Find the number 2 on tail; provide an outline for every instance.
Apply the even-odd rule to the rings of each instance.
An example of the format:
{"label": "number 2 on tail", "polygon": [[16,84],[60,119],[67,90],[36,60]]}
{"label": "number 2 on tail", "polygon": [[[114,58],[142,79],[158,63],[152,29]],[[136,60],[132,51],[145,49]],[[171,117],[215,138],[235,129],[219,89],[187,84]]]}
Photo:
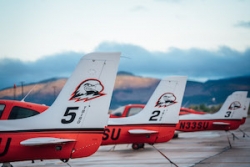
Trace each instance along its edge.
{"label": "number 2 on tail", "polygon": [[157,118],[160,114],[160,111],[158,110],[155,111],[154,112],[153,110],[152,115],[149,119],[149,121],[157,121],[159,119]]}

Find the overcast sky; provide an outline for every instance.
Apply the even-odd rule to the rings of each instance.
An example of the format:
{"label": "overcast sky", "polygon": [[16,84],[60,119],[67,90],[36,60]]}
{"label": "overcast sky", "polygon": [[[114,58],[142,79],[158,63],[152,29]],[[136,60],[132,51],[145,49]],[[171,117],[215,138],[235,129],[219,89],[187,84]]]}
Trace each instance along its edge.
{"label": "overcast sky", "polygon": [[33,82],[53,77],[68,77],[74,68],[81,56],[87,53],[97,51],[122,51],[122,56],[130,58],[122,58],[120,63],[119,70],[131,72],[137,75],[160,78],[169,75],[188,75],[189,79],[204,80],[246,75],[250,75],[250,9],[249,11],[250,1],[243,0],[137,0],[65,0],[0,0],[0,89],[17,84],[22,81],[26,83]]}

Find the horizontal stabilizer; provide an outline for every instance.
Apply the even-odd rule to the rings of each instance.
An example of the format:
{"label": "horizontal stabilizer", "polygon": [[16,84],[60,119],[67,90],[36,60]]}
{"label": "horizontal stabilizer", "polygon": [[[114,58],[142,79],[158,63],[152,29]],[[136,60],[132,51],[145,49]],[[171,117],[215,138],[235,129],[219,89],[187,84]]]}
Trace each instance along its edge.
{"label": "horizontal stabilizer", "polygon": [[213,125],[220,125],[229,126],[230,124],[231,123],[218,122],[213,122]]}
{"label": "horizontal stabilizer", "polygon": [[134,129],[127,131],[131,134],[154,134],[159,132],[157,131],[149,130],[141,129]]}
{"label": "horizontal stabilizer", "polygon": [[24,146],[33,146],[44,145],[55,144],[59,144],[69,142],[74,142],[77,140],[73,139],[63,139],[59,138],[47,137],[39,137],[37,138],[33,138],[22,141],[20,144]]}

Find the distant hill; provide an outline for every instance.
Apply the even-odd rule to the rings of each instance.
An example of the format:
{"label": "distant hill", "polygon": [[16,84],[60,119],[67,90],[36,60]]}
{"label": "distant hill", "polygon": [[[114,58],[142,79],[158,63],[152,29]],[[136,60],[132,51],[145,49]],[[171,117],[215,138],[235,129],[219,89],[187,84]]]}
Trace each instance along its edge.
{"label": "distant hill", "polygon": [[[239,77],[223,79],[215,80],[210,80],[204,83],[200,82],[188,81],[187,84],[184,96],[183,103],[186,107],[193,104],[201,104],[212,105],[219,104],[223,103],[228,95],[235,91],[249,91],[250,95],[250,76],[246,77]],[[110,108],[113,109],[119,106],[134,103],[140,103],[144,104],[146,103],[158,84],[160,80],[155,78],[148,78],[136,76],[130,73],[124,72],[119,72],[116,79],[115,85]],[[50,105],[52,104],[66,82],[67,78],[54,78],[46,80],[40,82],[27,85],[24,85],[23,90],[24,97],[30,90],[31,92],[24,101],[28,101],[43,104]],[[0,99],[14,99],[14,88],[7,88],[9,89],[0,90]],[[15,95],[16,99],[21,100],[22,98],[22,89],[19,85],[16,89],[16,93]]]}

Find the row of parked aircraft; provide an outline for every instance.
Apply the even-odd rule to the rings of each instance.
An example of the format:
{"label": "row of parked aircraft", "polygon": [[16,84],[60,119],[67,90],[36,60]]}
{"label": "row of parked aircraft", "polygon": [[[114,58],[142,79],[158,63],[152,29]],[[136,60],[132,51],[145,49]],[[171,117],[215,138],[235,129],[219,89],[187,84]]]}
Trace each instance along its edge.
{"label": "row of parked aircraft", "polygon": [[236,129],[245,122],[250,101],[247,97],[247,91],[238,91],[231,94],[218,112],[214,114],[180,113],[181,105],[186,85],[187,77],[183,76],[173,76],[162,79],[146,105],[140,105],[139,110],[137,105],[130,105],[130,111],[134,114],[127,114],[123,116],[117,116],[117,110],[109,115],[108,113],[115,80],[120,58],[120,53],[91,53],[82,58],[71,76],[68,80],[53,104],[49,108],[48,106],[21,101],[5,100],[0,100],[0,163],[3,163],[3,167],[8,167],[12,166],[10,162],[29,160],[60,159],[64,162],[76,158],[87,157],[95,153],[98,149],[100,145],[131,144],[133,149],[138,149],[144,147],[144,143],[152,144],[166,142],[172,139],[176,131],[190,132],[208,130],[232,130]]}

